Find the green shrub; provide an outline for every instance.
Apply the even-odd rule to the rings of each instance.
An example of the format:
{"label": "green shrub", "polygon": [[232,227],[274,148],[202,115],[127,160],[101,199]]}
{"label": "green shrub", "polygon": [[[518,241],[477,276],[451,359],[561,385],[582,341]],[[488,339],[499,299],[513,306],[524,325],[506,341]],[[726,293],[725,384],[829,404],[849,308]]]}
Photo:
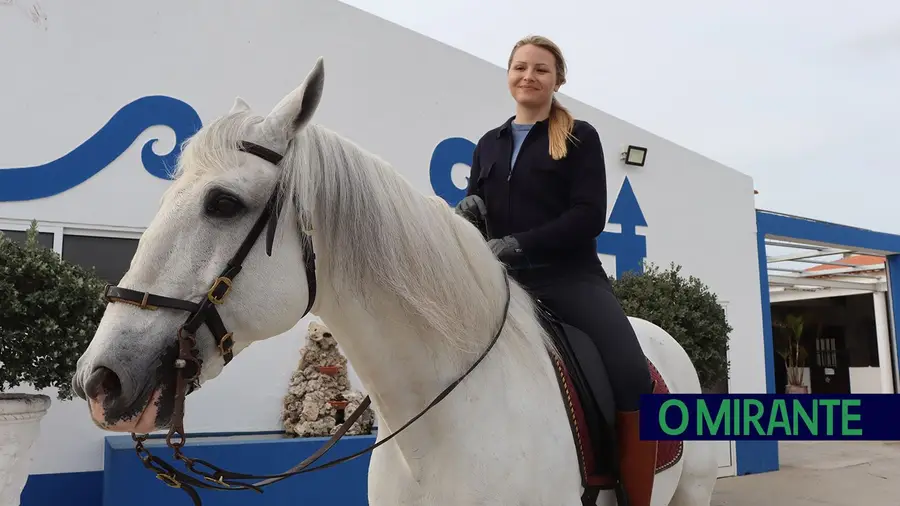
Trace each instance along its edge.
{"label": "green shrub", "polygon": [[641,274],[630,272],[620,278],[611,280],[613,287],[627,315],[644,319],[657,325],[672,335],[685,349],[697,370],[701,384],[706,389],[721,387],[727,379],[728,369],[727,351],[728,347],[728,335],[733,328],[727,322],[725,312],[717,297],[702,281],[693,276],[686,278],[680,274],[681,267],[673,263],[668,270],[663,271],[648,262]]}
{"label": "green shrub", "polygon": [[61,259],[58,254],[38,244],[36,223],[32,223],[24,245],[17,243],[0,233],[0,392],[26,382],[37,389],[57,386],[59,399],[70,399],[72,395],[70,382],[78,360],[92,338],[105,308],[102,296],[106,283],[90,271]]}

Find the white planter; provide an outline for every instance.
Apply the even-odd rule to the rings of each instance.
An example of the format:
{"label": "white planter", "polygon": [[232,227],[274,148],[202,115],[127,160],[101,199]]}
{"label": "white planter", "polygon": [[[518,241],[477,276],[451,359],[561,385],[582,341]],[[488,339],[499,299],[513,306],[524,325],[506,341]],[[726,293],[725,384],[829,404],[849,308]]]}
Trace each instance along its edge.
{"label": "white planter", "polygon": [[0,506],[20,506],[20,497],[28,478],[33,446],[39,435],[41,420],[49,408],[52,400],[46,395],[0,393]]}

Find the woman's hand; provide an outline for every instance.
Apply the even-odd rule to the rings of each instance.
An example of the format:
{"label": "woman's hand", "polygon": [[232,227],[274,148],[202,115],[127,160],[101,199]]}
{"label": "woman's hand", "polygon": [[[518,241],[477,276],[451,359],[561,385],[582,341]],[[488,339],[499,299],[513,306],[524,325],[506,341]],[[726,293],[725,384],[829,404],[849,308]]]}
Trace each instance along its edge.
{"label": "woman's hand", "polygon": [[486,206],[482,199],[477,195],[472,194],[465,197],[456,205],[455,209],[456,213],[464,218],[481,231],[483,235],[486,235],[486,225],[487,211]]}
{"label": "woman's hand", "polygon": [[499,239],[491,239],[488,243],[491,250],[499,260],[511,268],[521,268],[527,266],[527,260],[525,257],[524,252],[515,238],[511,236],[507,236]]}

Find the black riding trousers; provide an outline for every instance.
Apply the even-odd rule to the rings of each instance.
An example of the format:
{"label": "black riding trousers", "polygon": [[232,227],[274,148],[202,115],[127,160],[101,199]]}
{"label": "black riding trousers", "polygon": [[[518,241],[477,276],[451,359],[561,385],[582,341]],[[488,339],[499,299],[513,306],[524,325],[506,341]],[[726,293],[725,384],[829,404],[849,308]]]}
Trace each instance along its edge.
{"label": "black riding trousers", "polygon": [[584,268],[546,268],[524,271],[509,272],[533,297],[537,298],[560,319],[588,334],[599,350],[608,373],[616,406],[619,411],[637,411],[640,407],[640,394],[651,393],[651,379],[645,356],[633,329],[613,291],[607,276],[601,267],[588,266]]}

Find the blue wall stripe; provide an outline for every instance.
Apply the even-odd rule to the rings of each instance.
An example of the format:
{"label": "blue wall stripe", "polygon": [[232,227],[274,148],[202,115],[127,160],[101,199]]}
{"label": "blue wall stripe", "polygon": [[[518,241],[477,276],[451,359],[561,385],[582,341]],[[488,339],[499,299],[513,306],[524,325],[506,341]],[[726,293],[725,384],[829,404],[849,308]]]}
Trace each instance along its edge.
{"label": "blue wall stripe", "polygon": [[772,325],[771,308],[768,280],[767,258],[765,242],[765,231],[758,231],[757,236],[758,259],[759,263],[760,293],[762,321],[764,358],[766,382],[766,393],[779,393],[779,388],[775,385],[774,354],[774,342]]}
{"label": "blue wall stripe", "polygon": [[900,253],[900,235],[889,234],[861,228],[775,213],[770,211],[757,210],[757,226],[759,231],[769,236],[781,237],[814,242],[818,243],[872,250],[885,254]]}
{"label": "blue wall stripe", "polygon": [[[757,243],[759,270],[761,308],[762,320],[762,342],[764,353],[764,358],[766,382],[766,393],[776,393],[774,362],[774,349],[771,322],[771,310],[768,286],[768,275],[765,242],[765,231],[759,223],[759,212],[757,212]],[[778,441],[735,441],[736,473],[740,475],[753,474],[779,470],[779,464]]]}
{"label": "blue wall stripe", "polygon": [[[888,286],[888,302],[889,320],[891,331],[891,340],[893,344],[895,353],[895,367],[900,366],[900,340],[898,330],[900,315],[900,255],[895,255],[886,256],[886,263]],[[894,379],[895,392],[898,392],[897,387],[900,386],[897,381],[896,376],[892,376]]]}
{"label": "blue wall stripe", "polygon": [[30,475],[20,498],[20,506],[55,506],[59,505],[72,506],[102,506],[103,471],[61,473],[47,474],[34,474]]}

